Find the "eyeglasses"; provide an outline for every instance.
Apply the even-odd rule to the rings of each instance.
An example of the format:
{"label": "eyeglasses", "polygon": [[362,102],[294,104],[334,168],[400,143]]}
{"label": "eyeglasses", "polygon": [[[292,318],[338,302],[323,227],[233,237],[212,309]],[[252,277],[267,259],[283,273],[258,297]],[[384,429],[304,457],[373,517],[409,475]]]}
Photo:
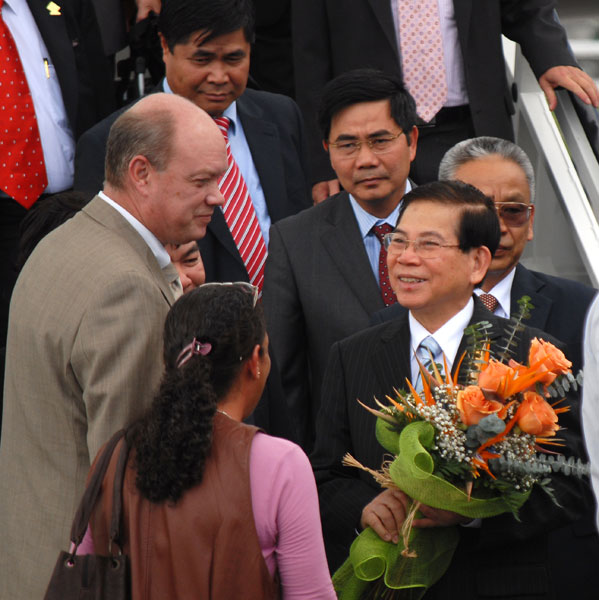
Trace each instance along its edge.
{"label": "eyeglasses", "polygon": [[236,286],[240,288],[252,296],[252,308],[255,308],[260,295],[258,287],[254,285],[247,282],[240,281],[236,282],[213,282],[205,283],[200,286],[202,288],[214,287],[219,286]]}
{"label": "eyeglasses", "polygon": [[505,225],[509,227],[518,227],[523,225],[529,221],[531,213],[533,209],[532,205],[519,202],[496,202],[495,207],[499,217],[501,218]]}
{"label": "eyeglasses", "polygon": [[401,131],[395,135],[388,134],[365,140],[350,140],[333,143],[329,143],[329,146],[335,149],[338,154],[344,157],[351,157],[357,155],[364,143],[368,146],[373,153],[378,154],[383,154],[389,152],[392,148],[394,143],[405,131]]}
{"label": "eyeglasses", "polygon": [[441,254],[443,248],[458,248],[460,244],[443,244],[435,240],[428,239],[410,240],[406,239],[403,235],[395,232],[384,234],[383,243],[388,253],[399,256],[404,253],[411,244],[415,254],[425,259],[434,258]]}

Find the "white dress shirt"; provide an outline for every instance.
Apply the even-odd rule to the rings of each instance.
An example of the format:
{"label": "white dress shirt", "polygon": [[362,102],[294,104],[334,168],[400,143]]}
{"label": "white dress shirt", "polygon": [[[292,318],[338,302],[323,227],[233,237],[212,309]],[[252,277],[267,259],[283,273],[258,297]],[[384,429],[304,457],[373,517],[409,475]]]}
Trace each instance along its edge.
{"label": "white dress shirt", "polygon": [[432,336],[439,345],[445,357],[448,368],[451,371],[459,346],[463,336],[463,332],[470,322],[472,318],[474,307],[474,300],[470,298],[464,308],[457,313],[438,329],[433,332],[428,331],[425,327],[414,318],[410,310],[408,316],[410,331],[411,363],[411,381],[415,382],[419,373],[419,366],[415,354],[421,342],[428,336]]}
{"label": "white dress shirt", "polygon": [[163,269],[171,263],[170,257],[163,245],[153,233],[131,214],[127,210],[107,196],[104,192],[100,191],[98,194],[101,198],[122,215],[143,239],[150,249],[155,257],[161,269]]}
{"label": "white dress shirt", "polygon": [[57,75],[51,58],[32,15],[26,0],[4,0],[2,11],[3,19],[10,30],[17,48],[33,101],[42,145],[48,181],[45,193],[54,193],[73,187],[75,140],[67,116]]}

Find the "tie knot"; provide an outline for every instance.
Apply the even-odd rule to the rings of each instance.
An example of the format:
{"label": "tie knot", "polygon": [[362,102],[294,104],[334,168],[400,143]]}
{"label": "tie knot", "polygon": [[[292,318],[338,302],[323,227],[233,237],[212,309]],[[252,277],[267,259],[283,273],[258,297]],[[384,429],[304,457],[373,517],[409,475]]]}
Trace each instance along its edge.
{"label": "tie knot", "polygon": [[491,294],[483,293],[478,296],[488,310],[493,313],[494,313],[497,308],[499,304],[498,300]]}
{"label": "tie knot", "polygon": [[393,227],[387,223],[383,223],[378,225],[373,225],[372,230],[381,243],[382,245],[384,235],[393,231]]}
{"label": "tie knot", "polygon": [[213,119],[221,131],[225,138],[228,138],[228,130],[230,126],[231,120],[227,117],[217,117]]}
{"label": "tie knot", "polygon": [[418,346],[418,352],[422,359],[429,361],[431,360],[431,353],[434,360],[441,356],[441,348],[433,336],[426,336]]}

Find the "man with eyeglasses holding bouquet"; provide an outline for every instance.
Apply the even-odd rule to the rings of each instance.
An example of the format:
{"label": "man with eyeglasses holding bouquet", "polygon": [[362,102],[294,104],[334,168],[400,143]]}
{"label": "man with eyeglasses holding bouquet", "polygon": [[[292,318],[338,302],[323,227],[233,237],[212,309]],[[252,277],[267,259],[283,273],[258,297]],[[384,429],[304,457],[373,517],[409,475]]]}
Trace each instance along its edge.
{"label": "man with eyeglasses holding bouquet", "polygon": [[[533,239],[535,179],[532,164],[523,150],[511,141],[486,136],[474,138],[458,143],[444,155],[439,170],[439,180],[460,180],[475,186],[494,200],[500,221],[501,239],[483,283],[475,291],[487,307],[498,316],[506,318],[518,311],[517,300],[526,294],[534,307],[526,324],[551,334],[566,345],[566,354],[573,364],[572,370],[575,374],[582,366],[582,340],[585,315],[596,292],[593,288],[567,279],[529,270],[519,262],[528,241]],[[383,311],[373,317],[373,322],[380,322],[398,315],[403,309],[398,306]]]}
{"label": "man with eyeglasses holding bouquet", "polygon": [[415,125],[417,118],[414,100],[397,77],[373,70],[358,70],[341,75],[327,85],[322,96],[320,118],[324,146],[344,190],[319,205],[276,223],[271,227],[269,253],[265,268],[264,305],[271,345],[271,351],[279,366],[286,398],[293,418],[299,428],[301,444],[308,452],[314,441],[314,426],[319,405],[320,387],[329,350],[333,343],[366,327],[373,313],[396,301],[388,280],[382,236],[393,229],[397,220],[402,196],[409,190],[408,175],[416,150],[418,131]]}

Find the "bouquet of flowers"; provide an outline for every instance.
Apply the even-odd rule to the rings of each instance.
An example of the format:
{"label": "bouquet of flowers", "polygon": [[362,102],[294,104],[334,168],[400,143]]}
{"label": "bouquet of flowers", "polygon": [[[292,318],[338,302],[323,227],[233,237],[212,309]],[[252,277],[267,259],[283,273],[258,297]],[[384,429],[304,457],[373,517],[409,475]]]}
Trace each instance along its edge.
{"label": "bouquet of flowers", "polygon": [[466,361],[467,385],[461,385],[449,373],[444,357],[444,366],[432,364],[430,373],[420,364],[424,388],[419,394],[408,380],[408,390],[387,397],[388,405],[377,402],[378,410],[362,405],[377,416],[376,433],[378,441],[394,457],[378,471],[371,471],[347,454],[343,464],[368,470],[383,487],[397,487],[413,500],[397,543],[385,542],[369,527],[352,544],[349,557],[332,578],[340,599],[377,598],[420,598],[447,570],[459,538],[457,527],[413,528],[412,524],[421,504],[451,511],[472,519],[485,518],[508,512],[515,514],[528,498],[534,485],[542,486],[554,499],[547,474],[554,470],[577,475],[588,474],[588,465],[542,449],[541,445],[560,446],[562,441],[555,437],[559,429],[558,416],[569,409],[550,397],[563,397],[570,388],[576,389],[580,381],[569,372],[571,364],[559,349],[550,343],[535,338],[530,346],[528,365],[519,364],[508,356],[509,341],[500,359],[492,358],[485,332],[490,325],[483,322],[468,328],[470,351],[460,359]]}

